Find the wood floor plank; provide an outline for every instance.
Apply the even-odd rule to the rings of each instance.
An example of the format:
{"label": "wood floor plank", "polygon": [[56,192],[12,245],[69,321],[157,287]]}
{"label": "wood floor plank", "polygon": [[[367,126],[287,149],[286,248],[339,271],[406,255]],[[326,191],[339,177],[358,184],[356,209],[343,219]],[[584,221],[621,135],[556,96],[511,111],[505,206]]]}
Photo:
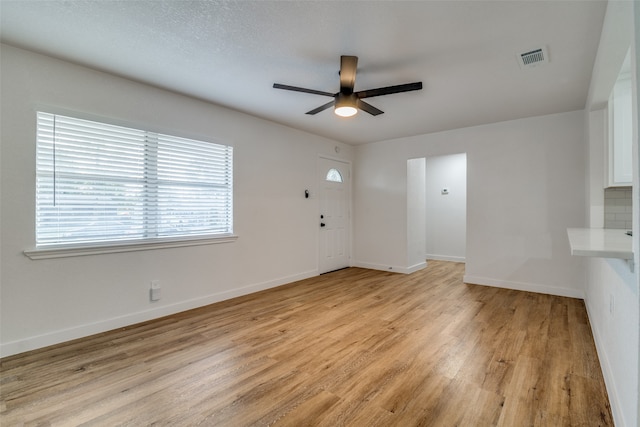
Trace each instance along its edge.
{"label": "wood floor plank", "polygon": [[[433,372],[423,375],[423,380],[416,390],[415,395],[406,402],[396,413],[398,426],[408,425],[421,426],[431,426],[436,425],[437,421],[435,415],[445,392],[453,380]],[[455,414],[452,416],[457,416],[459,408],[455,408]]]}
{"label": "wood floor plank", "polygon": [[182,313],[0,360],[0,425],[101,425],[332,426],[613,426],[610,407],[585,307],[579,300],[462,283],[464,264],[429,260],[427,269],[408,275],[354,268],[346,269]]}
{"label": "wood floor plank", "polygon": [[318,392],[302,402],[290,411],[285,413],[275,421],[274,426],[281,427],[296,427],[311,426],[321,424],[326,417],[332,412],[332,408],[341,400],[335,395],[324,390],[318,390]]}
{"label": "wood floor plank", "polygon": [[543,369],[542,362],[538,359],[526,357],[520,357],[516,362],[512,379],[506,390],[504,405],[498,423],[499,426],[508,427],[517,425],[526,426],[534,425],[539,406],[539,402],[544,390],[540,389],[540,376]]}

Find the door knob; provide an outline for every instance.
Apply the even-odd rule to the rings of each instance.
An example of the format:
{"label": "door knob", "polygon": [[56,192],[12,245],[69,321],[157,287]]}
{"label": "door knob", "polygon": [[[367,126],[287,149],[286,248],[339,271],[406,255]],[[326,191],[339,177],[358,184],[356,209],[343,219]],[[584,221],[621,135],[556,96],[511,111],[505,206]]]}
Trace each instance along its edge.
{"label": "door knob", "polygon": [[326,224],[324,223],[320,223],[320,227],[325,227]]}

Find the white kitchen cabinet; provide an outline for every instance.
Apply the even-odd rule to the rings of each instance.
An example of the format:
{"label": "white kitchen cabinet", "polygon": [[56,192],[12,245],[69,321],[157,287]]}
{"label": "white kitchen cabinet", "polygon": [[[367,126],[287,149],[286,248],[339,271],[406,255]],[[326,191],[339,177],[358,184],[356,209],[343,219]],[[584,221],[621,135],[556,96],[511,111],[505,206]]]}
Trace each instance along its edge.
{"label": "white kitchen cabinet", "polygon": [[629,58],[629,52],[627,56],[611,93],[608,106],[609,137],[607,171],[608,169],[608,187],[632,186],[632,91],[631,72]]}

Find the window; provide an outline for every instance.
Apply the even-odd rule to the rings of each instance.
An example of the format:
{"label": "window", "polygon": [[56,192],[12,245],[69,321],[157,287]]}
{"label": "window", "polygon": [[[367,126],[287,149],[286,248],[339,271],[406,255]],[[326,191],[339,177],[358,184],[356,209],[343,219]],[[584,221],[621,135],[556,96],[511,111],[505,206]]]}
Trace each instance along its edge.
{"label": "window", "polygon": [[124,242],[151,242],[166,239],[191,239],[232,235],[232,147],[42,112],[37,113],[36,207],[36,248],[68,246],[120,244]]}
{"label": "window", "polygon": [[326,181],[343,183],[341,182],[343,182],[342,176],[338,170],[334,168],[331,168],[327,173],[326,177]]}

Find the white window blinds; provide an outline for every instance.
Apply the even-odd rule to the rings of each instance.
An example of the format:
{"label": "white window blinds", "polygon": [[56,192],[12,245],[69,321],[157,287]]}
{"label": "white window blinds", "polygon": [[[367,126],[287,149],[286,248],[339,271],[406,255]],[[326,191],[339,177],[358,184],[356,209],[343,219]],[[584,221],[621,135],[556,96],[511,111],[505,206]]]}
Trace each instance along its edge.
{"label": "white window blinds", "polygon": [[232,233],[232,147],[40,112],[37,117],[36,247],[146,240],[175,237],[223,235]]}

